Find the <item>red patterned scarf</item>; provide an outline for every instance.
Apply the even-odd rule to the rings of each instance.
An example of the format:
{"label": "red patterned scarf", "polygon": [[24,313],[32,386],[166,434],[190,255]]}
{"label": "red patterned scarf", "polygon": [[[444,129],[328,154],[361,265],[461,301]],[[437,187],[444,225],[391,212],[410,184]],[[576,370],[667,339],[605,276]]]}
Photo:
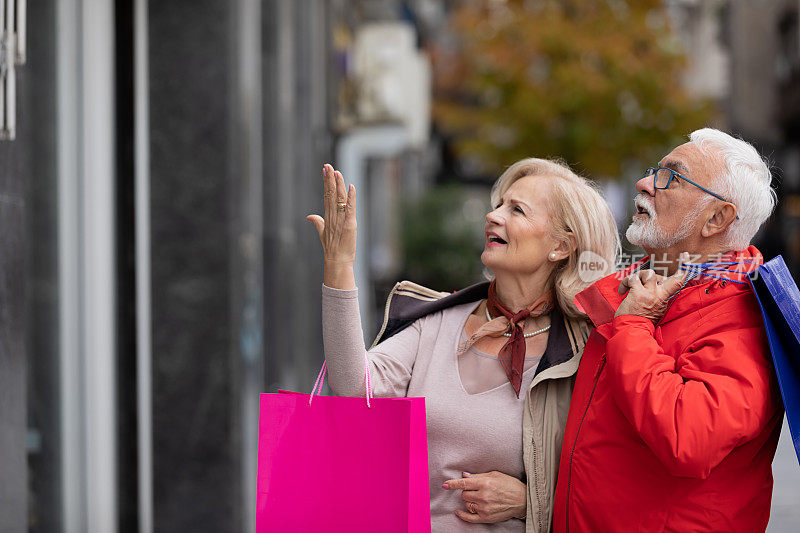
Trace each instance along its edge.
{"label": "red patterned scarf", "polygon": [[523,331],[525,319],[538,317],[550,312],[553,308],[554,297],[552,292],[548,291],[526,308],[514,314],[498,299],[494,280],[488,288],[487,309],[492,319],[484,324],[459,347],[459,354],[463,353],[478,340],[486,336],[499,337],[506,333],[510,333],[511,337],[501,349],[498,355],[501,364],[519,399],[526,349],[526,345]]}

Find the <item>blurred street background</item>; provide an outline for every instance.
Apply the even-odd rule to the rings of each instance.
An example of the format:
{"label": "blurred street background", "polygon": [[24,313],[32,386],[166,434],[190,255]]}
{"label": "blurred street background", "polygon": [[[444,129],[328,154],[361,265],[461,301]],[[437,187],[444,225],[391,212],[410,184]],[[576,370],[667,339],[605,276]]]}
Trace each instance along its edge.
{"label": "blurred street background", "polygon": [[[0,257],[0,532],[250,532],[254,531],[258,393],[282,389],[309,391],[322,362],[320,299],[322,269],[320,241],[305,215],[322,211],[321,167],[329,161],[358,187],[359,242],[356,273],[368,341],[377,331],[385,297],[395,282],[406,278],[439,290],[455,290],[480,280],[483,219],[491,184],[506,166],[525,156],[559,158],[599,183],[624,233],[631,216],[634,181],[693,130],[708,125],[742,136],[771,160],[780,204],[755,243],[769,259],[781,253],[798,280],[800,272],[800,0],[2,0],[0,6],[3,45],[0,60]],[[800,532],[800,469],[785,425],[775,469],[771,532]]]}

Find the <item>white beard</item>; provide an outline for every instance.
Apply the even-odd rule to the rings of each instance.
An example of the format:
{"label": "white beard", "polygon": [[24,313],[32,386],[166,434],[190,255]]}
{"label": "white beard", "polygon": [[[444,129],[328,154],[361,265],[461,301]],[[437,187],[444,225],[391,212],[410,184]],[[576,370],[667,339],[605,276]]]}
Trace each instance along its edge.
{"label": "white beard", "polygon": [[677,232],[669,234],[658,223],[658,218],[653,205],[640,194],[635,198],[647,211],[649,215],[647,219],[634,218],[631,224],[626,231],[626,237],[631,244],[638,245],[646,249],[663,249],[671,247],[688,237],[691,233],[697,218],[707,204],[701,203],[691,212],[685,216]]}

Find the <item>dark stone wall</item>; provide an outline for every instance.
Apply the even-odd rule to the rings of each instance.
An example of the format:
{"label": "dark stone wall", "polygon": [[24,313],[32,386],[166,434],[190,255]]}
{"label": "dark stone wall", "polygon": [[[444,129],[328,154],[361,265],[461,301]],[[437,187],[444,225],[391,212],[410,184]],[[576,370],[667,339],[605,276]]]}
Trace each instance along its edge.
{"label": "dark stone wall", "polygon": [[234,412],[237,401],[231,370],[231,333],[230,194],[229,165],[230,79],[232,55],[231,6],[224,1],[149,1],[150,122],[151,176],[153,385],[154,521],[156,531],[240,531],[242,518],[239,462],[234,431]]}
{"label": "dark stone wall", "polygon": [[[42,90],[30,82],[35,81],[23,65],[17,72],[17,139],[12,141],[0,141],[0,249],[0,480],[6,480],[0,483],[0,531],[14,533],[28,531],[28,468],[26,451],[28,358],[26,332],[28,306],[25,299],[27,282],[26,267],[29,241],[28,210],[29,184],[34,180],[32,164],[37,157],[44,159],[47,155],[46,150],[35,157],[31,149],[37,136],[41,133],[35,120],[40,119]],[[40,49],[34,45],[30,53],[38,59]],[[41,128],[47,127],[47,121],[42,121]],[[35,14],[38,6],[32,5]],[[42,337],[49,333],[43,330]]]}
{"label": "dark stone wall", "polygon": [[26,351],[24,333],[25,304],[24,300],[25,218],[26,214],[24,184],[23,159],[19,151],[19,143],[4,141],[0,145],[0,259],[0,478],[7,481],[0,484],[0,531],[12,533],[27,531],[26,401]]}
{"label": "dark stone wall", "polygon": [[[28,5],[29,28],[36,26],[27,39],[27,64],[17,67],[17,139],[12,141],[0,141],[0,290],[0,481],[0,532],[49,531],[59,520],[57,451],[59,447],[57,350],[58,342],[57,293],[55,105],[55,65],[54,61],[55,3],[43,0],[29,0]],[[32,438],[27,441],[28,427]]]}
{"label": "dark stone wall", "polygon": [[264,167],[264,338],[266,391],[275,392],[278,388],[309,392],[323,361],[321,330],[322,251],[318,235],[305,216],[311,213],[322,214],[322,164],[333,161],[333,137],[330,127],[330,101],[337,97],[337,83],[332,66],[328,3],[314,0],[267,0],[263,4]]}
{"label": "dark stone wall", "polygon": [[[239,339],[234,329],[243,298],[236,259],[239,249],[242,153],[235,140],[237,103],[235,2],[175,0],[149,3],[149,18],[153,379],[154,524],[156,531],[241,531],[253,510],[245,508],[242,481],[241,373]],[[40,532],[61,531],[59,382],[58,197],[56,134],[55,1],[29,0],[29,63],[18,70],[18,139],[0,143],[0,360],[0,480],[14,480],[0,485],[0,532]],[[326,2],[267,0],[261,3],[263,112],[263,292],[265,317],[263,323],[264,391],[282,387],[308,391],[322,360],[320,314],[321,253],[316,233],[303,217],[321,209],[320,165],[332,157],[328,110],[334,94],[327,47]],[[131,1],[116,0],[117,48],[118,297],[119,487],[120,532],[136,530],[135,332],[133,290],[131,59],[130,26]]]}
{"label": "dark stone wall", "polygon": [[[59,371],[58,210],[56,87],[56,3],[51,0],[28,0],[28,18],[27,63],[18,69],[19,82],[18,91],[18,140],[13,142],[24,156],[25,164],[18,177],[26,182],[26,263],[25,268],[27,367],[27,423],[31,439],[27,453],[28,501],[24,516],[27,524],[23,530],[38,533],[61,531],[60,465],[61,439]],[[24,479],[14,478],[14,482],[5,485],[21,488],[26,485]],[[0,251],[5,256],[8,252],[4,245]]]}
{"label": "dark stone wall", "polygon": [[[243,467],[248,463],[241,419],[243,396],[239,316],[249,295],[242,294],[242,193],[247,187],[242,174],[244,153],[240,141],[248,119],[235,115],[244,93],[237,85],[238,52],[237,2],[187,1],[149,2],[152,271],[154,487],[154,520],[156,531],[240,531],[256,511],[244,506],[255,487],[243,487]],[[273,391],[279,387],[309,391],[322,360],[320,313],[321,255],[318,237],[304,215],[321,210],[321,165],[330,158],[332,145],[327,113],[334,86],[326,81],[328,33],[325,2],[266,0],[261,3],[263,163],[262,255],[264,312],[263,328],[264,390]]]}

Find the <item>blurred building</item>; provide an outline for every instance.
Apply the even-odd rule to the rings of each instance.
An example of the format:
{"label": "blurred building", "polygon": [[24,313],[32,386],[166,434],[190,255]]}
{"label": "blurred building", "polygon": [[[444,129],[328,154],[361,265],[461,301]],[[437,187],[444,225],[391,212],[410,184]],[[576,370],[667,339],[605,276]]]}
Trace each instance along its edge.
{"label": "blurred building", "polygon": [[424,188],[424,146],[427,130],[426,60],[419,53],[413,10],[398,1],[235,0],[230,2],[118,0],[28,0],[28,63],[18,69],[18,127],[16,140],[0,143],[0,216],[4,229],[0,258],[3,341],[0,345],[0,436],[0,532],[250,531],[254,529],[258,393],[279,389],[309,390],[322,361],[320,312],[321,250],[317,234],[304,215],[321,211],[321,164],[346,159],[349,174],[360,176],[359,198],[376,213],[360,212],[365,242],[361,264],[364,295],[397,266],[396,247],[369,247],[372,242],[393,242],[393,199]]}
{"label": "blurred building", "polygon": [[722,111],[717,126],[739,136],[755,145],[774,167],[774,181],[779,201],[775,214],[757,237],[757,243],[768,259],[782,253],[796,277],[800,279],[800,143],[800,62],[799,3],[795,0],[752,1],[748,0],[669,0],[668,5],[688,59],[685,85],[695,95],[714,98]]}

